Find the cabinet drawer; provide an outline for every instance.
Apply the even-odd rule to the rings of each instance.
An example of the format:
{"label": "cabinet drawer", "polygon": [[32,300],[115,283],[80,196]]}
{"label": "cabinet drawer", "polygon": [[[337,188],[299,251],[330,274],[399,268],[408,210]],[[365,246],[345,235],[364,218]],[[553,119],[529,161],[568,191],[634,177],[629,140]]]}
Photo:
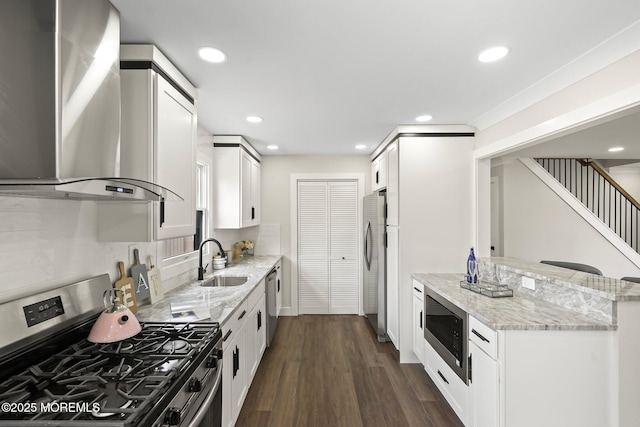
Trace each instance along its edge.
{"label": "cabinet drawer", "polygon": [[256,305],[265,292],[265,282],[263,278],[253,290],[250,294],[247,300],[247,307],[250,312]]}
{"label": "cabinet drawer", "polygon": [[424,285],[415,280],[413,280],[413,296],[417,298],[421,301],[424,301]]}
{"label": "cabinet drawer", "polygon": [[463,424],[466,424],[468,405],[468,387],[444,361],[440,357],[430,344],[425,341],[424,348],[425,370],[434,382]]}
{"label": "cabinet drawer", "polygon": [[469,340],[473,342],[488,355],[495,360],[497,355],[497,334],[496,332],[473,317],[469,315],[469,329],[468,334]]}
{"label": "cabinet drawer", "polygon": [[247,303],[247,299],[244,302],[240,304],[223,324],[221,327],[223,336],[223,350],[226,349],[227,345],[232,341],[237,333],[242,327],[245,321],[248,316]]}

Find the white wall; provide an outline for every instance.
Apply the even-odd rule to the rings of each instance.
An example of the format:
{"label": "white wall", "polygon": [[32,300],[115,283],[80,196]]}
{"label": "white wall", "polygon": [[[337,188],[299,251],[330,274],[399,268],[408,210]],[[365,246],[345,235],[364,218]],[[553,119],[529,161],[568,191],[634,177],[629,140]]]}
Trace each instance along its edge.
{"label": "white wall", "polygon": [[[7,301],[43,290],[68,284],[74,281],[108,272],[113,280],[117,280],[116,260],[126,260],[128,250],[127,244],[115,243],[101,243],[97,241],[97,203],[90,201],[55,200],[0,196],[0,301]],[[141,251],[147,252],[148,248],[140,246]]]}
{"label": "white wall", "polygon": [[291,174],[300,173],[360,173],[365,174],[365,194],[370,193],[371,171],[371,165],[369,155],[361,156],[263,156],[261,164],[261,224],[280,224],[280,232],[281,250],[283,257],[284,280],[283,307],[285,314],[291,306],[291,266],[290,262],[291,258],[291,203],[290,184]]}
{"label": "white wall", "polygon": [[502,166],[503,192],[504,256],[536,261],[545,259],[588,264],[600,269],[605,276],[616,278],[624,276],[640,276],[640,270],[636,267],[570,207],[563,201],[530,171],[517,160]]}
{"label": "white wall", "polygon": [[640,201],[640,164],[636,164],[634,165],[613,167],[608,170],[609,175],[629,193],[636,201]]}

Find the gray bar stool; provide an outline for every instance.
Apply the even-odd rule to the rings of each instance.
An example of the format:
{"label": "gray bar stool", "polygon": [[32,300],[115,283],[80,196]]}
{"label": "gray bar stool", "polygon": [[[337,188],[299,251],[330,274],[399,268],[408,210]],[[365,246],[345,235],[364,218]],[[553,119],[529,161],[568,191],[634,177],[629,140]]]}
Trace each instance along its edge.
{"label": "gray bar stool", "polygon": [[602,276],[602,272],[598,269],[592,266],[584,264],[569,262],[544,260],[539,262],[541,263],[556,266],[573,270],[585,272]]}

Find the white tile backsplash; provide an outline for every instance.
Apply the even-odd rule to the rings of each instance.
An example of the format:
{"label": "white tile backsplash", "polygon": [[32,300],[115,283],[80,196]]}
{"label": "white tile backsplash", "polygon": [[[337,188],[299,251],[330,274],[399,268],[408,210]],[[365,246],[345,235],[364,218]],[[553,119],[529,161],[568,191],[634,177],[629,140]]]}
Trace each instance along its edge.
{"label": "white tile backsplash", "polygon": [[[56,200],[0,196],[0,302],[7,301],[43,290],[61,286],[99,274],[108,273],[113,283],[118,279],[117,261],[123,261],[129,270],[129,243],[109,243],[97,241],[97,209],[96,202],[88,201]],[[157,244],[137,243],[143,261],[149,252],[157,258]]]}

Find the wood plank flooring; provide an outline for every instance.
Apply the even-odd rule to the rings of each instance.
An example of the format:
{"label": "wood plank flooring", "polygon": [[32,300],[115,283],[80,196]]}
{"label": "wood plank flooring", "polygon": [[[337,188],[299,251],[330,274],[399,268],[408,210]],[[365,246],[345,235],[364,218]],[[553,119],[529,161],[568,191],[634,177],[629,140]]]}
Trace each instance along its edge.
{"label": "wood plank flooring", "polygon": [[391,343],[378,343],[373,331],[365,318],[357,316],[304,316],[279,318],[278,328],[271,346],[265,353],[247,396],[236,425],[249,427],[262,426],[284,427],[323,426],[373,427],[384,426],[461,427],[461,423],[423,369],[419,364],[399,364],[398,353]]}

